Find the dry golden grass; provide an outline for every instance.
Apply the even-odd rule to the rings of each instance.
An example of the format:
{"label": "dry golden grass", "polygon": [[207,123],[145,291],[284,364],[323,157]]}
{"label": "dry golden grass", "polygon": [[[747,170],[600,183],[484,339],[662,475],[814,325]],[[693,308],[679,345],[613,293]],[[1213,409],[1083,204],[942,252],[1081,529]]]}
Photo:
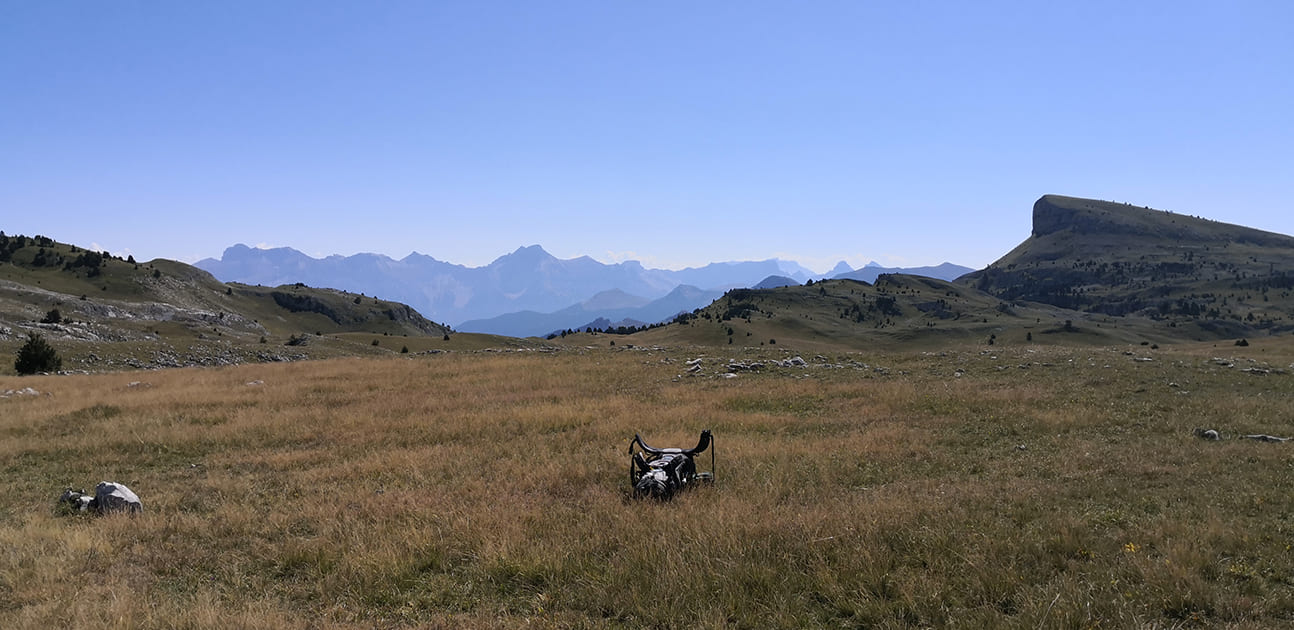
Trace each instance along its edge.
{"label": "dry golden grass", "polygon": [[[711,348],[702,376],[683,376],[686,351],[623,350],[464,353],[58,377],[0,378],[0,391],[30,386],[49,395],[0,399],[0,457],[8,484],[0,503],[0,628],[683,627],[1277,627],[1294,622],[1294,502],[1289,493],[1294,444],[1196,440],[1190,429],[1206,425],[1231,433],[1294,435],[1292,347],[1256,344],[1248,348],[963,348],[937,354],[843,355],[726,379],[713,377],[724,359]],[[691,445],[704,427],[717,436],[718,481],[663,504],[627,500],[627,443],[636,431],[657,445]],[[56,515],[53,502],[66,485],[91,487],[102,478],[127,483],[146,503],[142,516],[98,518]],[[1266,365],[1284,373],[1241,372]],[[1229,368],[1211,358],[1237,357]]]}

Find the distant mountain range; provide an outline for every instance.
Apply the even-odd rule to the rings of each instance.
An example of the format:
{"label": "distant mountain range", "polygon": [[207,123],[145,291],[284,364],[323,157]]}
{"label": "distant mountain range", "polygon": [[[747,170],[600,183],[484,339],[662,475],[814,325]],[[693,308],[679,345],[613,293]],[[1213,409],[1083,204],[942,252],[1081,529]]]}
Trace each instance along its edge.
{"label": "distant mountain range", "polygon": [[[815,278],[813,272],[792,261],[777,260],[712,263],[702,267],[677,270],[650,269],[635,260],[607,265],[587,257],[559,260],[537,245],[522,247],[482,267],[465,267],[416,253],[399,260],[376,254],[335,255],[317,259],[290,248],[258,249],[239,244],[225,250],[220,259],[204,259],[194,264],[223,281],[273,286],[296,283],[347,290],[405,302],[431,320],[448,323],[461,331],[523,336],[543,335],[557,330],[582,328],[595,320],[657,322],[706,305],[728,289],[754,287],[772,277],[785,284],[801,284]],[[831,272],[831,277],[843,274],[861,274],[874,280],[878,273],[903,272],[951,280],[973,270],[950,264],[916,270],[884,268],[873,263],[857,271],[841,261]]]}
{"label": "distant mountain range", "polygon": [[722,291],[701,289],[688,285],[680,285],[664,297],[652,300],[630,295],[616,289],[602,292],[583,302],[552,313],[524,311],[500,315],[493,318],[463,322],[458,328],[464,331],[483,332],[517,337],[542,336],[567,330],[604,329],[610,326],[639,326],[661,322],[672,318],[682,312],[688,312],[709,304],[722,295]]}
{"label": "distant mountain range", "polygon": [[951,281],[973,271],[972,269],[946,262],[940,265],[908,268],[889,268],[880,266],[873,263],[856,270],[838,272],[834,270],[828,277],[832,279],[850,279],[873,283],[877,280],[878,276],[884,274],[903,274],[927,277]]}

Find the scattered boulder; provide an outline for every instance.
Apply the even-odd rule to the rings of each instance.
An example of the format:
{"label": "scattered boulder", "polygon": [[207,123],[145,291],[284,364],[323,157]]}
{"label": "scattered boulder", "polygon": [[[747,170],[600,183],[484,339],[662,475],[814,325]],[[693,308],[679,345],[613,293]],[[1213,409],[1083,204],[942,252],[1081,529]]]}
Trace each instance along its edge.
{"label": "scattered boulder", "polygon": [[1194,435],[1202,439],[1213,441],[1220,440],[1221,437],[1218,431],[1214,429],[1195,428],[1193,431]]}
{"label": "scattered boulder", "polygon": [[123,484],[113,482],[103,481],[96,486],[94,496],[89,495],[82,490],[74,490],[70,487],[59,497],[58,504],[73,512],[92,512],[100,515],[121,512],[135,514],[143,511],[142,503],[136,494]]}
{"label": "scattered boulder", "polygon": [[96,507],[100,513],[121,512],[137,513],[142,511],[143,507],[141,502],[136,494],[123,484],[105,481],[99,483],[96,487],[95,497]]}

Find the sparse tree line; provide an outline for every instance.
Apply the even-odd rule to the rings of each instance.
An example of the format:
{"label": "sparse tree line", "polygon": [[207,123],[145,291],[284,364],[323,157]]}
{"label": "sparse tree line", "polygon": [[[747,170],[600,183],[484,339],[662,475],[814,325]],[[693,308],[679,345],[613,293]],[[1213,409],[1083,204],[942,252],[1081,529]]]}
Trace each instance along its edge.
{"label": "sparse tree line", "polygon": [[[1249,257],[1247,266],[1230,261],[1206,261],[1194,251],[1186,251],[1175,261],[1152,261],[1143,256],[1137,261],[1102,262],[1095,260],[1080,260],[1061,265],[1034,262],[1024,267],[1014,264],[984,270],[977,287],[1004,300],[1038,301],[1069,309],[1114,316],[1140,314],[1153,318],[1180,317],[1195,320],[1229,320],[1243,322],[1257,328],[1272,328],[1285,319],[1284,313],[1254,303],[1254,293],[1260,294],[1262,302],[1269,303],[1271,291],[1279,291],[1280,298],[1289,298],[1294,287],[1294,275],[1270,262],[1264,271],[1256,271],[1263,263],[1253,256]],[[1174,295],[1194,282],[1228,283],[1234,291],[1225,295],[1213,292]],[[1122,289],[1132,294],[1110,295],[1110,289]]]}
{"label": "sparse tree line", "polygon": [[132,265],[137,264],[132,255],[124,258],[107,253],[80,249],[75,246],[70,246],[70,254],[79,254],[72,259],[56,251],[57,244],[54,240],[44,236],[27,237],[23,235],[8,236],[0,230],[0,262],[14,262],[14,255],[20,250],[30,247],[36,247],[37,251],[27,265],[34,268],[59,267],[66,271],[86,270],[87,277],[98,277],[107,261],[116,260]]}
{"label": "sparse tree line", "polygon": [[[817,287],[817,297],[841,300],[846,303],[836,312],[840,318],[853,320],[856,324],[874,320],[876,329],[896,325],[892,318],[905,314],[897,295],[919,295],[919,290],[903,286],[887,274],[881,274],[874,285],[854,280],[830,281],[836,287],[853,283],[874,289],[878,295],[870,298],[865,294],[858,298],[847,297],[856,294],[852,287],[847,294],[828,291],[828,281],[809,282],[803,287]],[[734,289],[727,292],[711,306],[688,313],[680,313],[671,323],[680,324],[690,324],[699,319],[721,323],[739,319],[751,324],[753,316],[760,315],[770,319],[774,317],[774,312],[760,307],[773,290],[747,289]],[[730,344],[734,329],[724,326]],[[934,304],[948,305],[946,301],[942,300]]]}
{"label": "sparse tree line", "polygon": [[894,296],[881,295],[872,300],[867,300],[865,296],[861,302],[854,302],[840,311],[840,318],[851,320],[856,323],[863,323],[874,319],[877,329],[893,323],[891,317],[902,315],[902,310]]}
{"label": "sparse tree line", "polygon": [[[1274,263],[1269,263],[1266,275],[1244,269],[1232,262],[1195,262],[1194,251],[1183,254],[1183,262],[1168,261],[1157,262],[1142,260],[1134,262],[1123,261],[1107,262],[1091,260],[1079,260],[1062,267],[1035,262],[1023,268],[1016,264],[987,268],[979,280],[979,288],[1003,297],[1054,296],[1082,295],[1081,287],[1097,285],[1110,288],[1147,289],[1159,288],[1174,280],[1205,281],[1221,281],[1229,277],[1236,288],[1275,288],[1294,289],[1294,278],[1284,270],[1277,270]],[[1212,278],[1206,277],[1207,266],[1213,266]],[[1260,264],[1257,259],[1251,257],[1251,263]]]}
{"label": "sparse tree line", "polygon": [[13,256],[17,251],[25,248],[30,245],[36,246],[40,248],[53,247],[54,241],[44,236],[28,237],[21,235],[9,236],[0,230],[0,262],[11,262]]}
{"label": "sparse tree line", "polygon": [[[625,325],[618,326],[596,327],[586,327],[583,332],[587,334],[603,334],[628,335],[661,327],[678,321],[677,317],[672,321],[647,324],[641,326]],[[546,336],[546,340],[552,340],[558,338],[562,338],[579,333],[580,331],[573,329],[566,329],[561,331],[552,333]]]}

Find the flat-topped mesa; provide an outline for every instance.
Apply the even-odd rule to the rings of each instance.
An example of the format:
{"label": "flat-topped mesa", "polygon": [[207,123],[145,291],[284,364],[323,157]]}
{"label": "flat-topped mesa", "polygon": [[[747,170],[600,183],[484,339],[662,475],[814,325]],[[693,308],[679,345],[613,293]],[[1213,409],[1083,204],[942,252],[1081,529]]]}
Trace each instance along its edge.
{"label": "flat-topped mesa", "polygon": [[1294,238],[1280,234],[1128,204],[1055,195],[1044,195],[1034,203],[1032,236],[1040,237],[1065,231],[1078,235],[1120,235],[1208,243],[1238,242],[1269,246],[1294,247]]}
{"label": "flat-topped mesa", "polygon": [[1198,228],[1192,229],[1188,222],[1206,223],[1212,226],[1221,225],[1166,212],[1119,203],[1054,195],[1044,195],[1035,202],[1033,209],[1033,237],[1040,237],[1064,231],[1077,235],[1116,235],[1188,238],[1192,240],[1209,240]]}
{"label": "flat-topped mesa", "polygon": [[1101,211],[1097,206],[1098,202],[1091,200],[1053,195],[1044,195],[1035,202],[1032,213],[1032,236],[1039,237],[1066,230],[1076,233],[1112,232],[1115,227],[1114,222],[1102,220]]}

